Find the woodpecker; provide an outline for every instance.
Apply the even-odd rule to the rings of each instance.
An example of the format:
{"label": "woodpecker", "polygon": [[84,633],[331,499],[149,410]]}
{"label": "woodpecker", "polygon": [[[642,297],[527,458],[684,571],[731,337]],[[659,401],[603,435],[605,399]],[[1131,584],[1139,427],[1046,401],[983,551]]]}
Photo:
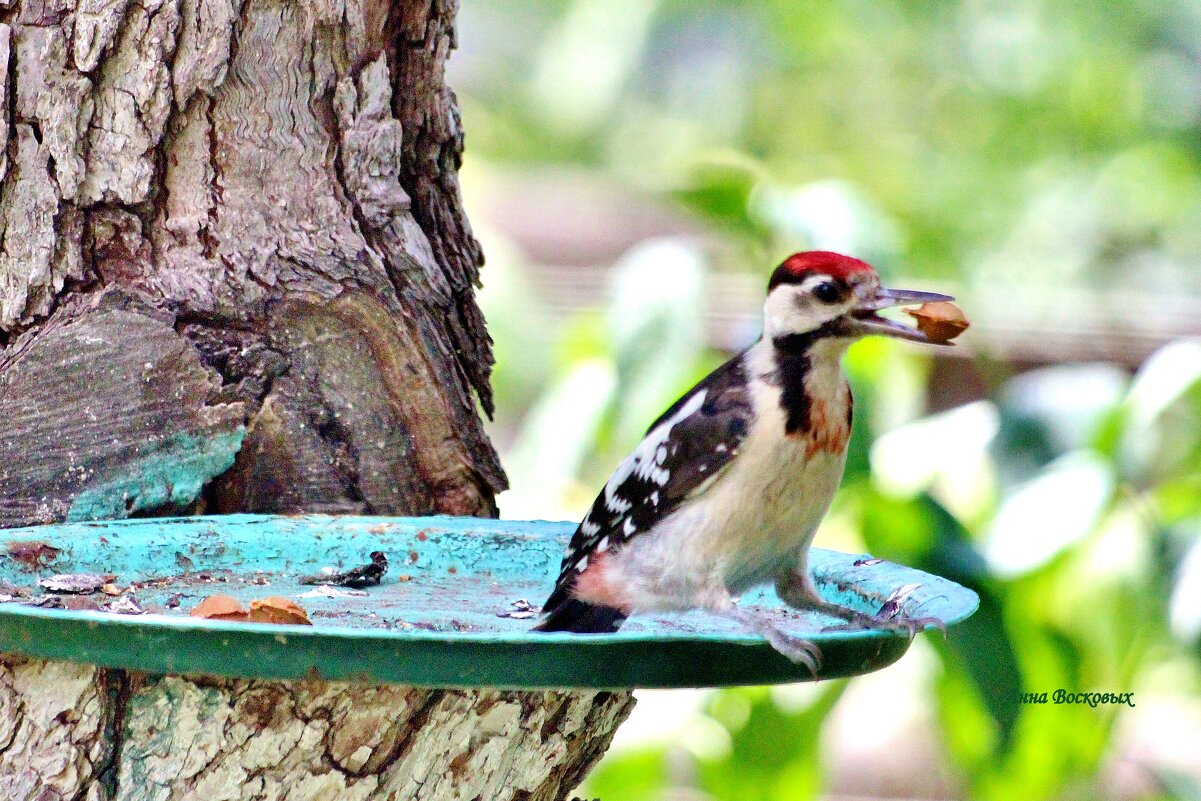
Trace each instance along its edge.
{"label": "woodpecker", "polygon": [[765,637],[779,652],[817,672],[821,652],[812,642],[780,632],[766,617],[735,606],[740,594],[770,582],[788,607],[833,615],[851,628],[903,626],[913,631],[935,621],[870,616],[823,600],[808,575],[807,556],[813,537],[835,494],[843,474],[852,419],[853,397],[840,365],[849,344],[866,335],[879,334],[921,343],[932,343],[922,332],[876,314],[888,307],[954,299],[941,294],[883,288],[875,270],[866,262],[830,251],[808,251],[789,256],[771,273],[763,313],[763,334],[757,342],[709,374],[654,421],[643,440],[615,470],[571,539],[554,589],[543,606],[538,631],[613,632],[633,613],[680,611],[699,608],[740,621]]}

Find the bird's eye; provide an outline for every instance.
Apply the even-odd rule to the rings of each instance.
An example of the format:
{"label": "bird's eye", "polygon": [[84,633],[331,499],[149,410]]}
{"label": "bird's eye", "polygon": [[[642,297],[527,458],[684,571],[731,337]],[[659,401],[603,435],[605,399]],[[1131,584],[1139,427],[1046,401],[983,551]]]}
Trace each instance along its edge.
{"label": "bird's eye", "polygon": [[823,282],[813,287],[813,293],[816,298],[824,303],[834,303],[839,301],[842,297],[842,293],[838,286],[831,282]]}

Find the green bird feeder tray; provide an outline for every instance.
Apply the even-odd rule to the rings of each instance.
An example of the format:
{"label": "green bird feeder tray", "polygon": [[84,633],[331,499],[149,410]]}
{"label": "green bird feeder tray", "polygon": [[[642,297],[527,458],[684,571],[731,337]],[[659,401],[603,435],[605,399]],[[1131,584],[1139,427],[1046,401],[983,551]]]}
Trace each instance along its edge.
{"label": "green bird feeder tray", "polygon": [[[0,531],[0,594],[0,652],[153,674],[257,679],[342,681],[435,688],[590,689],[698,687],[782,683],[851,676],[880,669],[901,658],[911,641],[904,631],[825,631],[836,619],[786,609],[770,589],[747,594],[740,605],[765,608],[780,629],[818,644],[824,657],[818,675],[778,654],[763,638],[725,619],[701,612],[631,618],[617,634],[544,634],[531,631],[537,606],[552,587],[573,523],[441,517],[399,518],[237,515],[67,524]],[[907,617],[936,617],[951,626],[969,616],[978,605],[975,593],[947,580],[870,557],[813,549],[809,566],[824,598],[872,614],[891,601]],[[49,608],[40,581],[59,574],[109,574],[125,596],[134,596],[143,614]],[[313,626],[217,621],[187,615],[207,595],[230,594],[247,606],[255,598],[283,595],[306,609]],[[373,551],[383,551],[390,566],[381,583],[355,590],[300,582],[305,576],[364,565]]]}

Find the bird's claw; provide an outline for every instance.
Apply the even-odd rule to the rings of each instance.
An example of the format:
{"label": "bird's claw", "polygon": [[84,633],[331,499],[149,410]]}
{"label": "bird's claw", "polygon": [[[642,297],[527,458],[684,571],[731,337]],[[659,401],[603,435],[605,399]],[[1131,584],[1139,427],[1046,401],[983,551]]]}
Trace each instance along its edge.
{"label": "bird's claw", "polygon": [[788,634],[778,628],[768,618],[754,612],[731,607],[721,611],[720,613],[754,630],[766,639],[773,649],[794,663],[803,665],[808,668],[814,678],[817,678],[822,662],[821,650],[815,643],[803,638]]}
{"label": "bird's claw", "polygon": [[933,628],[939,631],[945,639],[947,629],[944,621],[934,617],[923,617],[911,618],[892,615],[888,615],[883,611],[875,615],[870,615],[858,613],[844,623],[823,627],[822,632],[843,631],[874,630],[905,630],[911,641],[915,638],[916,634],[929,628]]}
{"label": "bird's claw", "polygon": [[778,629],[771,627],[762,632],[770,645],[779,653],[794,663],[804,665],[811,673],[815,679],[820,671],[822,661],[821,649],[811,641],[784,633]]}
{"label": "bird's claw", "polygon": [[930,629],[933,629],[940,633],[943,638],[946,639],[947,633],[947,626],[945,622],[938,618],[929,616],[910,619],[914,625],[914,634]]}

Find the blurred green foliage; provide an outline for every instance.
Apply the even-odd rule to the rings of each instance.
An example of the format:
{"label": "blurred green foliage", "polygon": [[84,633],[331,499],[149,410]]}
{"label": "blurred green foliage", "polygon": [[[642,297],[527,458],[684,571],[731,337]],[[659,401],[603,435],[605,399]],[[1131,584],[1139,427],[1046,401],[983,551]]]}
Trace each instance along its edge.
{"label": "blurred green foliage", "polygon": [[908,275],[957,276],[967,282],[1130,287],[1142,290],[1201,291],[1201,83],[1200,6],[1192,0],[1122,0],[1100,4],[1024,0],[963,2],[735,0],[472,0],[463,6],[460,50],[453,63],[473,159],[520,168],[548,163],[593,168],[624,182],[675,197],[744,249],[737,256],[756,265],[800,244],[850,248],[887,271],[902,262]]}
{"label": "blurred green foliage", "polygon": [[[1187,0],[1129,0],[1100,4],[1025,2],[835,2],[632,0],[468,0],[454,74],[468,134],[469,171],[567,167],[633,186],[685,209],[712,234],[707,248],[680,239],[642,243],[613,265],[605,307],[575,315],[548,336],[550,300],[528,283],[522,256],[491,235],[484,302],[497,347],[498,434],[515,491],[502,505],[508,515],[577,514],[659,411],[725,357],[706,345],[703,297],[713,270],[766,266],[792,248],[828,246],[867,258],[888,273],[950,281],[968,290],[1130,292],[1159,298],[1163,307],[1201,296],[1201,7]],[[923,692],[962,796],[975,799],[1077,799],[1109,796],[1104,770],[1124,707],[1021,704],[1021,695],[1065,689],[1193,698],[1201,691],[1201,341],[1181,340],[1158,350],[1133,373],[1116,359],[1017,371],[982,351],[977,364],[989,397],[933,416],[924,411],[931,364],[912,347],[882,340],[858,343],[846,359],[858,403],[847,475],[829,520],[840,547],[856,548],[951,578],[981,593],[981,610],[946,640],[928,640],[936,665]],[[816,690],[803,708],[785,708],[764,688],[716,692],[696,724],[722,733],[720,749],[642,748],[611,754],[592,775],[583,795],[611,801],[704,798],[738,801],[812,798],[824,787],[820,729],[847,686],[836,682]],[[1160,798],[1198,798],[1190,778],[1167,767],[1142,765]]]}

